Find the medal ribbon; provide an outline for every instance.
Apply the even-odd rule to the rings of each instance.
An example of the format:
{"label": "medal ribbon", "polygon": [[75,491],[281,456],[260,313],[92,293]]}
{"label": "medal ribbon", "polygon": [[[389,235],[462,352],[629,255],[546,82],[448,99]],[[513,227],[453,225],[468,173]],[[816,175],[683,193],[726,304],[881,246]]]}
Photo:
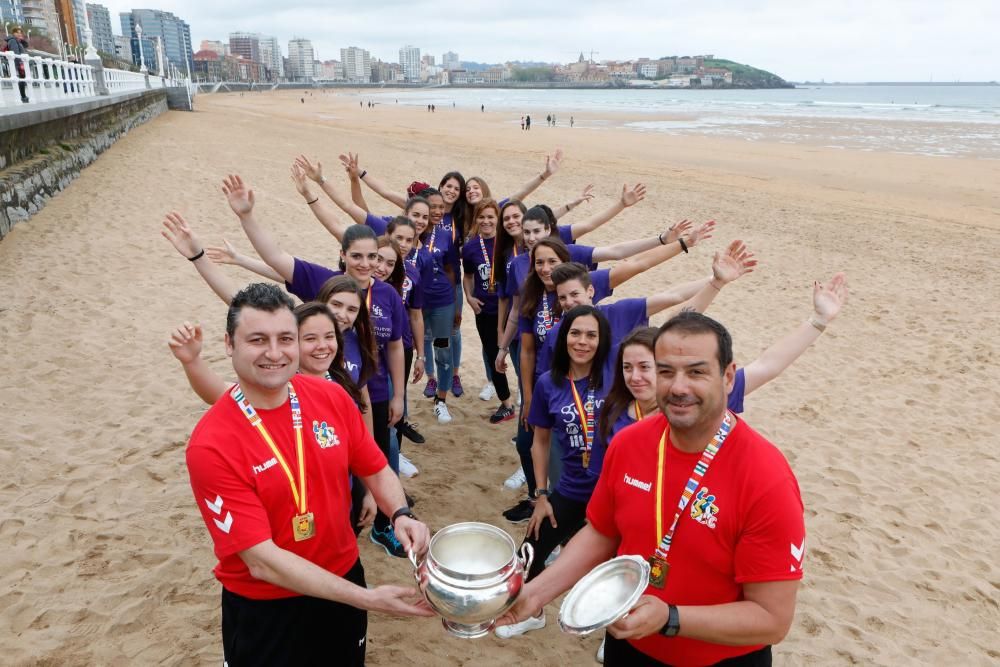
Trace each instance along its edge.
{"label": "medal ribbon", "polygon": [[658,469],[656,495],[656,512],[657,536],[662,535],[655,553],[666,562],[677,525],[691,497],[700,484],[711,463],[722,447],[733,426],[733,417],[727,409],[723,422],[718,431],[706,447],[694,469],[684,489],[678,502],[678,508],[670,528],[666,533],[662,533],[662,501],[663,475],[667,429],[665,428],[661,436],[658,449]]}
{"label": "medal ribbon", "polygon": [[366,299],[366,307],[368,312],[371,313],[372,297],[373,290],[374,284],[374,279],[372,279],[367,290]]}
{"label": "medal ribbon", "polygon": [[436,237],[437,225],[434,225],[432,229],[432,234],[430,240],[428,244],[428,251],[432,256],[433,254]]}
{"label": "medal ribbon", "polygon": [[641,421],[643,418],[643,414],[639,404],[638,400],[634,400],[634,409],[636,416],[636,421]]}
{"label": "medal ribbon", "polygon": [[487,251],[483,237],[480,234],[479,241],[483,258],[489,270],[489,276],[488,291],[492,293],[495,291],[494,284],[494,265],[491,259],[490,255]]}
{"label": "medal ribbon", "polygon": [[288,387],[289,400],[291,405],[293,428],[295,432],[297,461],[299,476],[299,482],[298,486],[285,458],[275,444],[259,415],[246,398],[238,383],[233,387],[230,394],[252,426],[256,428],[272,452],[284,471],[289,481],[294,501],[300,514],[305,514],[307,510],[305,465],[303,449],[301,408],[297,396],[290,381]]}
{"label": "medal ribbon", "polygon": [[586,403],[582,402],[574,381],[570,380],[570,384],[575,404],[577,409],[585,439],[585,452],[592,451],[594,428],[595,430],[595,402],[594,389],[588,386],[587,399]]}
{"label": "medal ribbon", "polygon": [[548,302],[547,292],[542,294],[542,313],[543,325],[548,332],[554,326],[555,322],[551,314]]}

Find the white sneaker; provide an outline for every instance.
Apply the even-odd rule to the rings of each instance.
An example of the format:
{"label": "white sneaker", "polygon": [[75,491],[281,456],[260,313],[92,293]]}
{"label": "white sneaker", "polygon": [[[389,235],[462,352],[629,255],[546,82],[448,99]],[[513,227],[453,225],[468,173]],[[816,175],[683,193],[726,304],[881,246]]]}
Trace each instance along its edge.
{"label": "white sneaker", "polygon": [[518,408],[521,408],[522,406],[522,399],[520,394],[518,394],[517,403]]}
{"label": "white sneaker", "polygon": [[524,634],[527,632],[544,628],[546,624],[544,612],[540,617],[531,617],[521,622],[510,625],[500,626],[495,629],[496,636],[501,639],[507,639]]}
{"label": "white sneaker", "polygon": [[[548,567],[558,558],[561,552],[561,545],[557,545],[545,560],[545,566]],[[400,465],[402,475],[402,455]]]}
{"label": "white sneaker", "polygon": [[479,399],[483,401],[490,401],[495,394],[495,390],[494,386],[491,382],[487,382],[489,383],[485,384],[479,394]]}
{"label": "white sneaker", "polygon": [[604,662],[605,645],[606,639],[602,639],[602,641],[596,654],[596,658],[597,662],[603,664]]}
{"label": "white sneaker", "polygon": [[419,473],[419,471],[415,465],[406,457],[400,452],[398,465],[399,469],[399,475],[403,477],[409,478],[413,477]]}
{"label": "white sneaker", "polygon": [[437,401],[434,406],[434,411],[439,423],[449,423],[452,421],[452,417],[445,402],[443,401]]}
{"label": "white sneaker", "polygon": [[504,487],[509,489],[516,490],[520,488],[526,483],[526,477],[522,467],[518,467],[516,471],[504,481]]}

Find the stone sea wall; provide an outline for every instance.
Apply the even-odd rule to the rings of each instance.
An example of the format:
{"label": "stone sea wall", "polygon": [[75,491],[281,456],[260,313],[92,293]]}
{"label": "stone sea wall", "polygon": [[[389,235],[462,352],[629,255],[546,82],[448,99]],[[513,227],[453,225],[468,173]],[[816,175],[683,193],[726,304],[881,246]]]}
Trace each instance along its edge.
{"label": "stone sea wall", "polygon": [[52,108],[38,109],[0,117],[0,239],[4,238],[15,224],[26,220],[43,207],[48,199],[61,191],[106,149],[133,128],[168,110],[167,92],[163,90],[150,90],[110,96]]}

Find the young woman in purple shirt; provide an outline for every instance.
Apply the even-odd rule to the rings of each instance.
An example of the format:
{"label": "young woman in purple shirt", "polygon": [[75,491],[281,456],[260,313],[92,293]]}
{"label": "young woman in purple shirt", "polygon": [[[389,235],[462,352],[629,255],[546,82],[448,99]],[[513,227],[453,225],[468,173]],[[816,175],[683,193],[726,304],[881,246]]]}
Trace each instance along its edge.
{"label": "young woman in purple shirt", "polygon": [[[599,476],[592,470],[592,453],[597,425],[610,381],[604,374],[610,346],[610,326],[602,313],[592,306],[579,306],[569,311],[559,326],[552,369],[542,374],[538,381],[528,420],[533,429],[532,453],[537,500],[528,524],[525,541],[533,545],[535,556],[526,579],[531,580],[544,570],[546,559],[559,544],[576,533],[585,522],[586,507]],[[497,636],[505,639],[545,626],[545,616],[543,611],[540,616],[496,629]],[[561,451],[562,472],[552,488],[549,484],[550,435],[555,437]]]}
{"label": "young woman in purple shirt", "polygon": [[496,424],[514,418],[514,411],[510,391],[505,373],[496,370],[493,363],[497,355],[498,307],[497,284],[495,280],[494,249],[499,212],[497,204],[491,199],[482,199],[474,210],[469,238],[462,250],[464,274],[463,285],[467,300],[475,314],[476,325],[482,348],[482,356],[490,386],[494,388],[501,404],[490,418],[490,422]]}

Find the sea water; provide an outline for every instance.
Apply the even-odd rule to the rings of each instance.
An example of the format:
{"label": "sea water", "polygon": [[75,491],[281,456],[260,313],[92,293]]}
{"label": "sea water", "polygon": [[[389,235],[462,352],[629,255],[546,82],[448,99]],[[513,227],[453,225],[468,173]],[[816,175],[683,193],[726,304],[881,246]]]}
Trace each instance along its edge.
{"label": "sea water", "polygon": [[366,91],[361,94],[382,104],[436,105],[440,113],[453,106],[511,113],[505,122],[518,124],[522,114],[531,114],[534,128],[546,128],[545,115],[555,114],[559,127],[567,127],[573,115],[576,129],[597,131],[618,126],[635,131],[736,137],[751,141],[767,140],[788,143],[811,143],[830,147],[943,156],[961,156],[1000,159],[1000,85],[818,85],[784,89],[749,90],[621,89],[470,89],[430,88],[407,91]]}

